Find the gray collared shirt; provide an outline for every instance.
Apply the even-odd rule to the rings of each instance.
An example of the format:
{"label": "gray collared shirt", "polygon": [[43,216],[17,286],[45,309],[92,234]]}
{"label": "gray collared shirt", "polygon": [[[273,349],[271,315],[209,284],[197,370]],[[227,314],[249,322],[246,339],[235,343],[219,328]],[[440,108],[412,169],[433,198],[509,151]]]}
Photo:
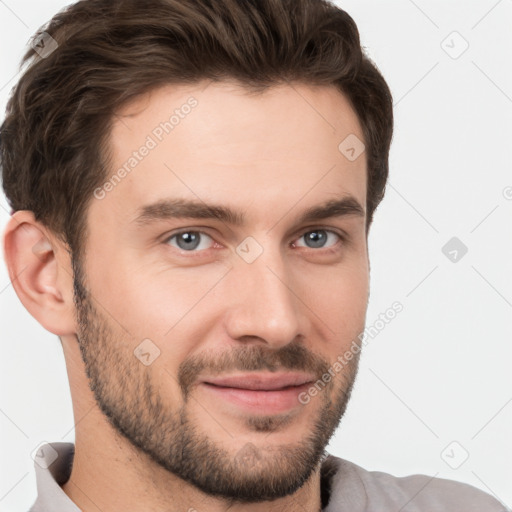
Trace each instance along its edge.
{"label": "gray collared shirt", "polygon": [[[497,500],[485,493],[469,485],[425,475],[414,475],[406,477],[396,477],[386,473],[366,470],[350,462],[326,453],[321,468],[322,512],[512,512]],[[43,445],[37,453],[35,465],[38,496],[29,512],[80,512],[80,510],[64,492],[60,486],[69,479],[74,455],[74,444],[70,443],[55,442]]]}

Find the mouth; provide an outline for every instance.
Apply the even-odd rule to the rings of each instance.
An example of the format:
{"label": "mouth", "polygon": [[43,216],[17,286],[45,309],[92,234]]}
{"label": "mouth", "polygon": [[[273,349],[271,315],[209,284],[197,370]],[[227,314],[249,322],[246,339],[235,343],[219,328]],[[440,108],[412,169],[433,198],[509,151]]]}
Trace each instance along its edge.
{"label": "mouth", "polygon": [[225,387],[250,390],[259,391],[273,391],[280,390],[291,387],[297,387],[316,380],[314,375],[303,373],[293,373],[292,372],[277,374],[265,373],[253,374],[243,374],[214,378],[210,378],[204,381],[205,383],[219,387]]}
{"label": "mouth", "polygon": [[209,394],[228,402],[236,407],[250,411],[268,414],[284,412],[303,404],[298,399],[300,393],[304,393],[316,378],[310,374],[301,373],[259,374],[243,374],[224,377],[210,378],[201,382],[201,387]]}

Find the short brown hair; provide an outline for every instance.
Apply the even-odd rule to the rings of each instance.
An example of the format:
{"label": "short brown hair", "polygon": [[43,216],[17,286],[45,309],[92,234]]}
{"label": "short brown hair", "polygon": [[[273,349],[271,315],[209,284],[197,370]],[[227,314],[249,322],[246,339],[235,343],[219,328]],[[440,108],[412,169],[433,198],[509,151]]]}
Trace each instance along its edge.
{"label": "short brown hair", "polygon": [[28,209],[70,247],[76,258],[81,251],[86,235],[86,212],[95,188],[104,182],[108,174],[108,141],[113,114],[126,102],[156,87],[167,84],[192,84],[204,79],[217,80],[234,79],[249,89],[261,90],[280,83],[302,82],[313,85],[334,85],[347,97],[359,118],[365,138],[367,165],[367,231],[375,209],[383,197],[388,174],[388,158],[393,129],[392,95],[376,65],[362,51],[357,25],[347,13],[326,0],[82,0],[61,11],[35,35],[33,40],[49,33],[59,46],[45,58],[39,57],[34,43],[21,62],[28,67],[14,89],[7,106],[6,117],[0,129],[0,153],[4,191],[13,211]]}

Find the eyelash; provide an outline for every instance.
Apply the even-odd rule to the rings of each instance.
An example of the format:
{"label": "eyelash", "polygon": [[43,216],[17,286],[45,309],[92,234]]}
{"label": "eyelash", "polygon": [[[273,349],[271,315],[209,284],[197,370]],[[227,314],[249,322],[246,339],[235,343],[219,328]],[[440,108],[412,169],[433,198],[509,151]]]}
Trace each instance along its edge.
{"label": "eyelash", "polygon": [[[348,236],[337,231],[323,227],[312,227],[302,233],[298,238],[303,238],[306,234],[317,231],[322,231],[336,235],[339,239],[339,242],[330,247],[317,249],[313,248],[301,247],[303,249],[307,249],[324,254],[328,254],[338,252],[340,249],[339,245],[348,242]],[[183,229],[172,234],[166,237],[163,241],[164,244],[169,245],[169,241],[185,233],[193,233],[203,235],[205,235],[210,238],[216,243],[213,237],[206,232],[196,229],[189,228],[187,229]],[[181,249],[178,247],[170,246],[182,253],[190,254],[190,257],[198,256],[212,248],[200,250],[192,250],[188,251]]]}

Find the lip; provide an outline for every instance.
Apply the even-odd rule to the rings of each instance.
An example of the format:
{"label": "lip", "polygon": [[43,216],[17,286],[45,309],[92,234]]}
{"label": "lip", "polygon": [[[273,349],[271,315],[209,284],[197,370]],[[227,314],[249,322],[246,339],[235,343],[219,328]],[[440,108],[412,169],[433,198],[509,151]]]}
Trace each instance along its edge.
{"label": "lip", "polygon": [[298,398],[300,394],[308,389],[315,378],[310,375],[302,373],[285,373],[276,375],[250,374],[213,378],[201,382],[201,388],[209,394],[229,403],[239,409],[241,408],[251,413],[270,414],[282,413],[302,405]]}
{"label": "lip", "polygon": [[311,374],[294,372],[286,372],[277,374],[268,374],[258,373],[244,374],[207,378],[203,382],[217,386],[249,390],[268,391],[280,390],[292,386],[299,386],[314,381],[315,377]]}

